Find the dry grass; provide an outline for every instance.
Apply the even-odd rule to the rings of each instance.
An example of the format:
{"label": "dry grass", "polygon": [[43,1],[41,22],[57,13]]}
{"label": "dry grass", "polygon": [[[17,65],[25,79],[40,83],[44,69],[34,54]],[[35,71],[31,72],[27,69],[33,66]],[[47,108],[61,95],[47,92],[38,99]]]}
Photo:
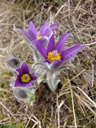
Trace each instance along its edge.
{"label": "dry grass", "polygon": [[[53,2],[47,1],[43,2],[38,0],[23,0],[21,1],[17,0],[10,1],[12,0],[4,0],[0,2],[0,109],[0,128],[80,128],[95,128],[96,126],[96,65],[96,22],[96,5],[95,1],[89,0],[63,0],[59,2],[59,0]],[[46,22],[50,23],[55,22],[59,25],[58,26],[55,33],[56,37],[56,41],[64,32],[70,32],[74,35],[68,39],[65,46],[66,47],[77,44],[83,44],[87,47],[83,51],[78,53],[74,61],[70,62],[66,65],[66,70],[62,71],[60,77],[62,85],[63,85],[61,89],[55,93],[51,93],[47,86],[43,85],[41,86],[42,92],[42,96],[38,101],[36,100],[33,106],[29,103],[17,102],[14,97],[11,89],[8,84],[14,79],[11,69],[7,67],[6,62],[7,58],[13,55],[19,57],[22,61],[26,61],[31,67],[32,61],[32,54],[21,35],[12,30],[14,26],[24,29],[28,27],[28,23],[31,19],[34,22],[38,29],[39,29],[42,24]]]}

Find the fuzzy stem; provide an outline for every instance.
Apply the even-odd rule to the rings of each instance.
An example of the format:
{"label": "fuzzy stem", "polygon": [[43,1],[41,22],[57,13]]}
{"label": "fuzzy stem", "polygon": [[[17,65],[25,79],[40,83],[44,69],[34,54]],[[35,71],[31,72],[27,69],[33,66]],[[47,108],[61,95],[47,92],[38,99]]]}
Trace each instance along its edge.
{"label": "fuzzy stem", "polygon": [[49,87],[52,92],[55,92],[57,88],[57,86],[60,80],[58,79],[57,78],[55,72],[49,72],[47,75],[47,82]]}

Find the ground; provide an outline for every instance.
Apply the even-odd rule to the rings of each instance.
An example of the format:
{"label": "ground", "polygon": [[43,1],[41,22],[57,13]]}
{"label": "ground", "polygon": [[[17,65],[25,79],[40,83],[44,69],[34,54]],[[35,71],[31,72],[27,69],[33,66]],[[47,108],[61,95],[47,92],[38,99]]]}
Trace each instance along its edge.
{"label": "ground", "polygon": [[[34,0],[4,0],[0,2],[0,128],[96,128],[96,68],[96,4],[95,0]],[[56,92],[52,93],[48,88],[46,84],[42,83],[40,87],[42,91],[41,95],[35,101],[33,105],[30,103],[18,102],[13,95],[12,88],[9,86],[11,82],[15,77],[12,72],[12,69],[8,68],[6,61],[10,56],[15,56],[21,59],[22,63],[25,60],[30,68],[33,63],[32,52],[28,47],[24,38],[18,32],[14,31],[14,27],[20,28],[24,30],[28,27],[28,22],[33,20],[38,30],[39,30],[42,25],[46,22],[53,23],[57,23],[57,27],[55,32],[56,42],[60,37],[60,36],[67,32],[71,32],[73,36],[70,36],[66,42],[65,47],[66,48],[77,44],[81,44],[85,45],[85,49],[78,53],[73,61],[69,62],[65,65],[66,68],[61,72],[60,76],[60,83]],[[38,94],[38,90],[37,88],[37,96]]]}

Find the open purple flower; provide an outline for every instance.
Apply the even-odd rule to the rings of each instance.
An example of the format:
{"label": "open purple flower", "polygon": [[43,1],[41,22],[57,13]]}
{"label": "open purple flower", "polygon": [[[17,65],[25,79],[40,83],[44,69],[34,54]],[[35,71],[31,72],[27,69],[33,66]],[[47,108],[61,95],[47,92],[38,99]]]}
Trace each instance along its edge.
{"label": "open purple flower", "polygon": [[32,86],[32,82],[37,79],[37,76],[30,74],[29,69],[26,63],[25,62],[20,66],[22,67],[15,70],[20,74],[17,75],[17,79],[16,79],[14,87],[31,87]]}
{"label": "open purple flower", "polygon": [[36,42],[36,46],[38,50],[41,54],[45,60],[45,62],[46,62],[50,65],[48,66],[52,68],[50,69],[55,69],[57,68],[69,60],[74,58],[76,53],[80,51],[80,50],[84,48],[84,46],[79,44],[71,47],[65,50],[63,50],[65,42],[67,38],[70,34],[71,33],[65,33],[58,41],[56,45],[55,46],[54,36],[52,35],[50,39],[46,50],[39,41],[37,44]]}
{"label": "open purple flower", "polygon": [[48,43],[48,40],[51,36],[55,29],[57,25],[55,24],[51,24],[49,27],[48,23],[45,23],[41,28],[39,32],[37,30],[33,22],[31,21],[30,20],[28,29],[25,30],[27,31],[24,31],[20,29],[17,28],[16,30],[17,30],[24,35],[24,37],[28,40],[30,40],[28,41],[32,43],[31,44],[35,45],[35,41],[38,40],[42,43],[45,43],[47,41]]}

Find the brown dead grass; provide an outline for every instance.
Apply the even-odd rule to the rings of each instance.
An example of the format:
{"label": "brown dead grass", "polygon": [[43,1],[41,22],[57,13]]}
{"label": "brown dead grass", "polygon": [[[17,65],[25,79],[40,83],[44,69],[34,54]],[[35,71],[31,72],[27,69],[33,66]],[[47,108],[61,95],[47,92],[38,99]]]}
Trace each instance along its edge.
{"label": "brown dead grass", "polygon": [[[96,121],[96,65],[96,9],[96,5],[95,1],[87,0],[61,0],[60,5],[54,2],[47,1],[43,2],[42,0],[38,2],[30,0],[15,1],[3,0],[0,4],[0,109],[1,107],[0,114],[0,128],[10,127],[15,128],[80,128],[95,128],[96,126],[95,119]],[[31,104],[19,102],[15,100],[9,84],[14,77],[11,72],[11,70],[7,67],[5,62],[7,58],[13,55],[19,57],[22,61],[26,60],[30,67],[32,63],[32,54],[25,43],[26,42],[22,37],[22,36],[12,30],[14,26],[24,29],[28,27],[28,23],[31,19],[34,22],[38,29],[39,29],[42,24],[46,22],[52,23],[55,22],[58,24],[55,34],[56,36],[56,41],[64,32],[70,32],[74,35],[68,39],[65,46],[66,47],[77,44],[83,44],[87,47],[83,51],[78,53],[78,54],[73,62],[69,62],[66,66],[66,70],[62,71],[60,77],[62,85],[63,85],[61,89],[55,93],[50,92],[50,90],[44,85],[40,86],[42,91],[42,96],[37,100],[35,102],[33,106]]]}

